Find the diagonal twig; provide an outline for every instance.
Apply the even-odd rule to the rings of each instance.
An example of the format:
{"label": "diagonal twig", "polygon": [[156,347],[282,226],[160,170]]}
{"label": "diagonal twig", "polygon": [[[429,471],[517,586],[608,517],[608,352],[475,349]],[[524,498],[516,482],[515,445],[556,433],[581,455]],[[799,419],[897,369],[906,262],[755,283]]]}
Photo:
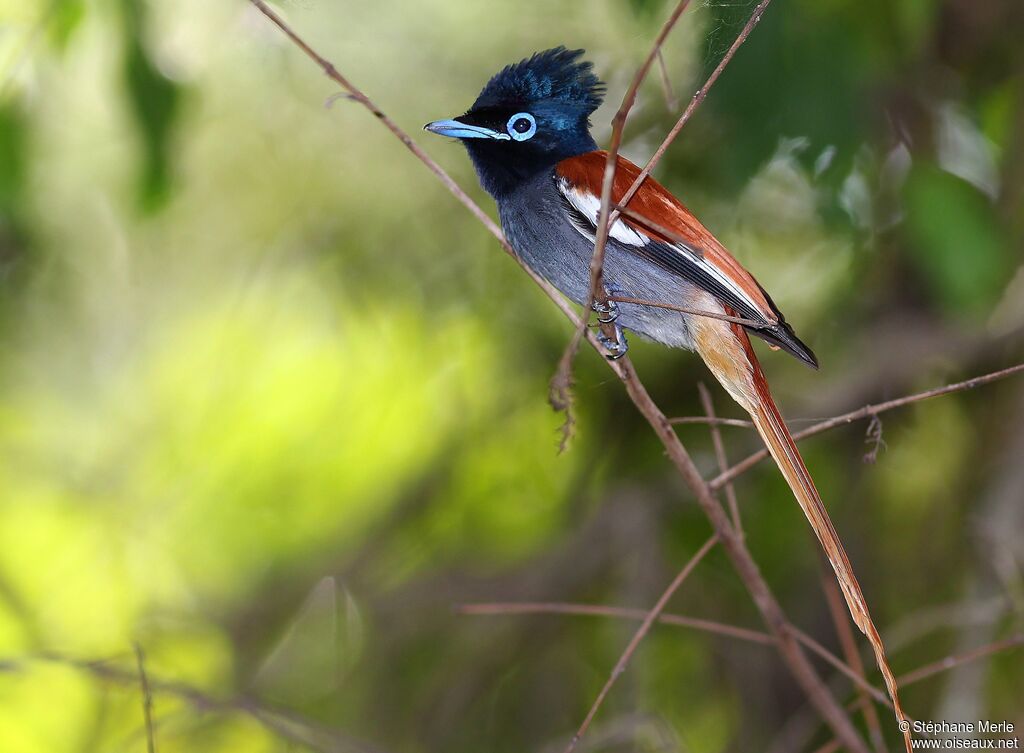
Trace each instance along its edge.
{"label": "diagonal twig", "polygon": [[[459,605],[456,610],[461,614],[477,616],[512,615],[571,615],[605,617],[636,620],[643,620],[650,612],[641,609],[569,602],[491,602]],[[913,685],[935,675],[994,654],[1024,645],[1024,633],[1014,635],[928,664],[899,676],[900,686]],[[880,703],[891,709],[893,704],[885,692],[867,681],[862,670],[855,669],[803,630],[791,625],[792,632],[796,639],[846,677],[858,688]],[[775,643],[773,637],[765,633],[733,625],[675,614],[662,612],[655,622],[671,626],[690,628],[764,645]],[[841,608],[837,613],[846,619],[846,612]]]}
{"label": "diagonal twig", "polygon": [[[635,98],[636,91],[660,50],[665,38],[688,4],[688,0],[682,0],[661,30],[648,58],[638,72],[615,117],[607,156],[594,250],[590,265],[590,291],[583,312],[583,320],[589,320],[589,312],[596,299],[606,303],[602,281],[604,256],[609,230],[626,210],[628,204],[699,106],[703,103],[709,91],[758,23],[771,0],[761,0],[723,57],[701,87],[697,89],[684,111],[623,196],[611,207],[616,162],[627,116]],[[585,324],[581,324],[564,352],[552,381],[552,404],[565,405],[568,412],[571,401],[571,368]],[[567,426],[571,420],[567,415]]]}
{"label": "diagonal twig", "polygon": [[[639,620],[643,620],[649,612],[646,610],[600,605],[559,602],[497,602],[465,604],[456,607],[460,614],[477,616],[554,614],[609,617]],[[681,615],[662,613],[657,618],[657,623],[689,628],[755,643],[770,645],[774,643],[773,637],[763,632],[724,623]]]}
{"label": "diagonal twig", "polygon": [[[646,77],[663,43],[689,4],[690,0],[680,0],[660,30],[648,55],[635,74],[612,121],[612,130],[602,182],[601,202],[598,217],[593,251],[589,266],[589,291],[582,310],[581,320],[558,363],[549,387],[549,401],[552,405],[565,411],[566,421],[563,431],[563,448],[572,425],[572,365],[587,327],[593,305],[597,301],[607,304],[607,296],[603,284],[603,263],[611,223],[609,215],[618,155],[627,118],[635,102],[638,89]],[[613,338],[616,332],[608,322],[601,325],[605,337]]]}
{"label": "diagonal twig", "polygon": [[611,364],[615,372],[623,382],[629,397],[660,439],[672,464],[693,492],[697,502],[719,537],[722,546],[776,641],[779,654],[814,707],[846,747],[855,753],[866,753],[867,749],[845,711],[839,706],[797,642],[792,626],[764,578],[744,541],[732,527],[724,511],[718,503],[711,488],[704,480],[688,452],[670,425],[668,419],[651,397],[637,375],[631,361],[627,358]]}
{"label": "diagonal twig", "polygon": [[[721,60],[705,82],[703,86],[696,90],[687,107],[647,163],[641,170],[634,182],[619,201],[622,206],[627,206],[640,187],[659,162],[692,115],[705,99],[708,92],[731,61],[739,48],[744,43],[758,23],[771,0],[761,0],[752,13],[747,22]],[[617,214],[610,219],[617,219]]]}
{"label": "diagonal twig", "polygon": [[577,731],[566,748],[564,753],[572,753],[590,725],[618,677],[623,673],[636,650],[671,598],[697,565],[716,543],[718,539],[717,535],[712,535],[691,558],[671,582],[645,617],[627,645]]}
{"label": "diagonal twig", "polygon": [[[994,654],[1024,645],[1024,634],[1015,634],[1005,639],[999,640],[956,655],[952,655],[901,675],[898,679],[900,686],[906,687],[938,674]],[[833,753],[842,747],[838,740],[834,738],[815,751],[815,753]],[[881,702],[889,704],[888,699],[875,687],[868,685],[864,688]],[[844,673],[850,668],[840,662]],[[823,649],[827,655],[831,653]]]}
{"label": "diagonal twig", "polygon": [[754,427],[752,421],[747,420],[718,417],[700,416],[688,416],[668,419],[671,425],[689,425],[694,424],[724,426],[753,429]]}
{"label": "diagonal twig", "polygon": [[[438,178],[445,187],[498,241],[504,249],[548,296],[562,312],[574,323],[580,321],[574,309],[558,292],[555,288],[519,259],[499,227],[491,218],[450,176],[441,166],[413,141],[406,131],[399,126],[364,93],[337,70],[335,66],[311,47],[272,9],[262,0],[247,0],[287,36],[298,48],[315,62],[327,76],[344,89],[352,100],[368,110],[419,160]],[[599,347],[594,339],[590,338],[595,347]]]}
{"label": "diagonal twig", "polygon": [[625,296],[614,295],[606,297],[608,301],[627,303],[636,305],[656,307],[693,315],[706,317],[753,327],[762,327],[763,323],[757,321],[715,312],[695,309],[679,305],[648,300]]}
{"label": "diagonal twig", "polygon": [[134,643],[134,650],[138,675],[142,697],[144,722],[147,746],[147,753],[155,753],[155,734],[152,714],[153,708],[153,700],[149,682],[145,667],[145,659],[143,649],[139,643]]}
{"label": "diagonal twig", "polygon": [[[914,403],[941,396],[972,389],[1020,373],[1024,373],[1024,363],[962,381],[880,403],[865,406],[820,422],[793,434],[794,439],[798,441],[834,428]],[[710,481],[711,488],[717,490],[748,470],[768,456],[767,450],[761,450],[753,453]],[[699,419],[672,419],[672,423],[691,423],[704,422]]]}
{"label": "diagonal twig", "polygon": [[[719,426],[711,421],[709,428],[717,463],[721,473],[728,468],[728,462]],[[725,493],[733,527],[741,538],[744,536],[737,498],[733,484],[726,484]],[[708,418],[712,419],[716,418],[712,397],[710,392],[703,382],[698,382],[698,391],[703,407]]]}
{"label": "diagonal twig", "polygon": [[667,65],[661,50],[659,49],[656,57],[658,65],[661,83],[665,99],[667,109],[671,112],[677,111],[679,105],[678,100],[673,89]]}
{"label": "diagonal twig", "polygon": [[1005,639],[988,644],[957,655],[952,655],[900,676],[899,680],[902,685],[911,685],[934,675],[998,652],[1024,645],[1024,634],[1016,634]]}

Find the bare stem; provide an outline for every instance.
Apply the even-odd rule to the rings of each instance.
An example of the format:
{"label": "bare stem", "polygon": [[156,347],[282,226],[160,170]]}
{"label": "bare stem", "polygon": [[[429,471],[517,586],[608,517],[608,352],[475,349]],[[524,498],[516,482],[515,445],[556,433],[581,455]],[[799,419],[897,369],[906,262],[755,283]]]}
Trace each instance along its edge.
{"label": "bare stem", "polygon": [[[477,616],[555,614],[608,617],[641,620],[649,613],[645,610],[611,606],[557,602],[502,602],[500,603],[478,603],[462,605],[457,608],[458,613]],[[755,643],[773,645],[775,640],[766,633],[723,623],[675,614],[661,613],[656,622],[679,627],[685,627]]]}
{"label": "bare stem", "polygon": [[672,86],[670,75],[661,50],[658,50],[657,59],[661,83],[666,102],[666,106],[670,112],[674,112],[678,110],[679,103]]}
{"label": "bare stem", "polygon": [[145,668],[145,659],[143,650],[140,644],[134,643],[134,650],[139,681],[143,704],[143,713],[147,747],[147,753],[155,753],[155,734],[152,714],[153,702],[151,690]]}
{"label": "bare stem", "polygon": [[659,308],[695,315],[748,326],[761,327],[763,323],[739,317],[732,316],[716,312],[694,309],[679,305],[623,296],[614,295],[608,297],[607,301],[612,301]]}
{"label": "bare stem", "polygon": [[998,652],[1024,645],[1024,634],[1016,634],[1008,638],[985,645],[957,655],[952,655],[902,675],[899,679],[900,683],[905,686],[918,682],[934,675]]}
{"label": "bare stem", "polygon": [[[637,91],[647,75],[665,40],[691,0],[680,0],[660,30],[647,57],[636,72],[612,121],[612,132],[603,174],[601,200],[593,252],[589,266],[589,292],[583,307],[581,320],[560,359],[551,383],[549,401],[566,412],[566,427],[563,439],[563,448],[572,424],[571,406],[572,402],[572,366],[581,341],[586,332],[592,308],[596,300],[606,304],[608,297],[603,284],[603,268],[606,245],[612,223],[609,216],[618,155],[627,118],[635,102]],[[615,333],[611,324],[605,323],[601,325],[604,337],[613,338]]]}
{"label": "bare stem", "polygon": [[[728,461],[719,426],[713,422],[708,425],[720,473],[728,468]],[[739,536],[743,536],[742,526],[737,497],[733,484],[727,484],[725,488],[726,498],[733,526]],[[703,382],[698,382],[698,390],[703,407],[708,418],[715,419],[715,411],[711,394]]]}
{"label": "bare stem", "polygon": [[647,613],[620,657],[576,733],[566,748],[564,753],[572,753],[587,730],[617,679],[624,671],[642,641],[663,611],[668,602],[682,584],[717,541],[717,536],[712,535],[690,559],[661,595],[655,604]]}
{"label": "bare stem", "polygon": [[611,364],[623,382],[630,398],[660,439],[672,463],[695,495],[697,503],[708,518],[724,549],[775,639],[781,656],[814,707],[846,747],[855,753],[866,753],[867,747],[854,728],[848,715],[837,703],[798,644],[793,629],[743,540],[735,530],[664,414],[651,398],[636,373],[629,358]]}
{"label": "bare stem", "polygon": [[[480,616],[505,615],[576,615],[641,620],[649,613],[643,609],[563,602],[492,602],[460,605],[456,610],[462,614]],[[1008,637],[957,655],[952,655],[901,675],[898,679],[901,687],[915,684],[935,675],[994,654],[1024,645],[1024,634],[1015,634]],[[878,702],[891,708],[893,704],[883,691],[867,681],[864,674],[845,662],[807,633],[794,626],[790,626],[794,636],[813,653],[819,656]],[[769,634],[732,625],[671,613],[661,613],[656,622],[666,625],[689,628],[760,644],[769,645],[775,642]],[[845,618],[846,612],[842,609],[838,612]]]}
{"label": "bare stem", "polygon": [[[872,405],[868,405],[841,415],[822,421],[793,434],[794,439],[798,441],[842,425],[866,418],[876,416],[887,411],[932,398],[972,389],[1019,373],[1024,372],[1024,363],[966,380],[895,399]],[[761,450],[753,453],[714,478],[710,483],[712,489],[717,490],[754,466],[769,455],[767,450]],[[673,419],[672,423],[688,423],[699,421],[686,419]]]}
{"label": "bare stem", "polygon": [[771,0],[761,0],[754,10],[747,22],[724,56],[705,82],[703,86],[696,90],[687,107],[619,202],[623,206],[627,205],[656,166],[692,115],[704,100],[708,92],[731,61],[739,48],[744,43],[758,23]]}
{"label": "bare stem", "polygon": [[707,425],[727,426],[741,428],[754,429],[753,423],[749,420],[702,416],[689,416],[668,419],[672,425],[692,425],[694,424]]}
{"label": "bare stem", "polygon": [[[419,160],[438,178],[441,182],[499,242],[505,250],[548,296],[569,320],[577,324],[580,319],[572,305],[563,298],[554,287],[521,261],[517,256],[498,225],[448,174],[441,166],[413,141],[411,137],[374,103],[370,98],[339,72],[335,66],[312,48],[273,10],[262,0],[247,0],[253,5],[287,36],[292,42],[320,67],[327,76],[348,92],[350,99],[368,110]],[[591,339],[594,348],[599,348],[595,340]]]}

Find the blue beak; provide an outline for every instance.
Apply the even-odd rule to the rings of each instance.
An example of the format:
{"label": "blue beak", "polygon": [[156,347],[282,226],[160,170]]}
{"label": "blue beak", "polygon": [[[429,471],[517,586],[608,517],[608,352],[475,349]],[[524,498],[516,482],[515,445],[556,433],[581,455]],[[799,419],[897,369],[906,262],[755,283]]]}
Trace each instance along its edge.
{"label": "blue beak", "polygon": [[431,122],[424,126],[424,130],[444,136],[460,139],[485,138],[500,140],[510,140],[511,138],[508,134],[477,126],[466,124],[454,119]]}

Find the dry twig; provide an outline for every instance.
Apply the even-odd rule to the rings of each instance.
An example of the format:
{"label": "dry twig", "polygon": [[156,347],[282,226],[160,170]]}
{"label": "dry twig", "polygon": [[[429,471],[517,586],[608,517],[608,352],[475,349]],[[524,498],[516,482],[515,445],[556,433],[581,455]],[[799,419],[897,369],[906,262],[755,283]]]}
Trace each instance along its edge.
{"label": "dry twig", "polygon": [[[630,187],[619,201],[622,206],[627,206],[637,191],[662,158],[690,118],[706,97],[708,92],[731,61],[739,48],[744,43],[758,23],[771,0],[761,0],[721,60],[701,88],[697,89],[687,107],[650,158]],[[617,214],[611,217],[612,222],[617,218]]]}
{"label": "dry twig", "polygon": [[[719,426],[712,421],[709,425],[712,442],[720,472],[727,470],[728,462]],[[739,536],[743,536],[742,524],[735,490],[732,484],[727,484],[725,490],[726,498],[733,526]],[[711,394],[703,382],[698,382],[698,390],[703,407],[708,418],[715,419],[715,412]]]}
{"label": "dry twig", "polygon": [[902,675],[899,680],[902,685],[909,685],[918,682],[936,674],[1001,651],[1024,645],[1024,634],[1016,634],[1005,639],[988,644],[957,655],[952,655],[940,660]]}
{"label": "dry twig", "polygon": [[[1020,373],[1024,372],[1024,363],[966,380],[895,399],[872,405],[868,405],[841,415],[822,421],[793,434],[794,439],[798,441],[842,425],[866,418],[873,417],[890,410],[932,398],[972,389]],[[754,466],[769,455],[767,450],[761,450],[753,453],[710,481],[711,488],[717,490]],[[704,422],[698,418],[690,419],[672,419],[673,423],[691,423]]]}
{"label": "dry twig", "polygon": [[701,547],[686,564],[661,595],[655,604],[647,613],[620,657],[577,731],[566,748],[564,753],[572,753],[590,725],[618,677],[624,672],[630,660],[644,638],[671,598],[697,565],[717,542],[717,536],[713,535]]}
{"label": "dry twig", "polygon": [[606,298],[610,301],[662,308],[683,313],[711,318],[747,326],[761,327],[762,323],[740,317],[736,317],[716,312],[694,309],[679,305],[617,295]]}
{"label": "dry twig", "polygon": [[[957,655],[952,655],[902,675],[898,679],[900,686],[906,687],[938,674],[996,653],[1024,645],[1024,634],[1015,634],[1005,639],[999,640]],[[837,739],[833,739],[815,751],[815,753],[832,753],[842,747]],[[891,705],[886,697],[876,687],[869,685],[861,686],[881,702]],[[859,684],[856,674],[846,673],[850,668],[840,662],[839,670]],[[831,654],[822,647],[823,657]],[[912,721],[908,716],[908,721]]]}
{"label": "dry twig", "polygon": [[[572,365],[587,327],[593,305],[597,300],[607,305],[608,297],[603,285],[603,264],[609,231],[613,223],[609,216],[618,154],[621,144],[626,120],[635,102],[637,92],[667,37],[689,4],[690,0],[680,0],[660,30],[647,57],[636,72],[612,121],[612,131],[603,176],[601,202],[598,218],[593,252],[589,267],[589,293],[583,307],[581,320],[560,359],[549,386],[549,403],[566,413],[562,447],[568,438],[573,424],[572,411]],[[606,337],[613,338],[615,334],[611,324],[602,324],[602,330]]]}
{"label": "dry twig", "polygon": [[134,650],[143,704],[143,712],[147,746],[147,753],[155,753],[155,734],[152,715],[153,701],[148,679],[145,668],[145,659],[143,649],[139,643],[134,643]]}
{"label": "dry twig", "polygon": [[659,49],[657,59],[662,87],[667,109],[671,112],[677,111],[679,106],[678,100],[673,89],[668,69],[661,50]]}
{"label": "dry twig", "polygon": [[[459,605],[456,610],[461,614],[477,616],[554,614],[611,617],[627,619],[642,620],[648,614],[647,610],[601,605],[582,604],[561,602],[513,602],[511,603],[479,603]],[[679,627],[685,627],[759,644],[772,645],[775,640],[767,633],[733,625],[675,614],[661,613],[656,622]]]}
{"label": "dry twig", "polygon": [[711,523],[733,565],[774,637],[780,654],[811,703],[846,746],[856,753],[862,753],[867,750],[844,710],[840,708],[796,641],[792,626],[761,573],[744,541],[732,527],[726,515],[664,414],[654,402],[637,376],[630,359],[611,364],[625,385],[628,395],[660,439],[670,460],[694,494],[698,504]]}

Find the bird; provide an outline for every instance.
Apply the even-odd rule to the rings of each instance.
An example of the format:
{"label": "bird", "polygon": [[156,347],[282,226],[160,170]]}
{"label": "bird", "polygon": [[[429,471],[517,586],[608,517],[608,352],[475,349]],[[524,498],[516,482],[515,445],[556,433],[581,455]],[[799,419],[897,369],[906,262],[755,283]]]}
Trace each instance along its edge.
{"label": "bird", "polygon": [[[592,302],[599,321],[611,327],[615,337],[600,337],[609,358],[621,358],[628,348],[627,331],[668,346],[696,351],[725,391],[748,413],[833,566],[855,624],[870,638],[882,665],[885,655],[853,568],[804,461],[776,403],[750,340],[752,334],[817,370],[817,356],[797,336],[767,292],[680,200],[653,177],[647,177],[609,230],[603,264],[604,301]],[[461,141],[467,150],[483,189],[495,200],[505,237],[520,260],[580,306],[592,300],[590,266],[597,236],[607,152],[600,150],[590,132],[590,119],[607,91],[581,50],[562,46],[543,51],[503,68],[486,83],[473,105],[463,115],[426,124],[424,130]],[[618,204],[642,170],[617,154],[611,201]]]}

